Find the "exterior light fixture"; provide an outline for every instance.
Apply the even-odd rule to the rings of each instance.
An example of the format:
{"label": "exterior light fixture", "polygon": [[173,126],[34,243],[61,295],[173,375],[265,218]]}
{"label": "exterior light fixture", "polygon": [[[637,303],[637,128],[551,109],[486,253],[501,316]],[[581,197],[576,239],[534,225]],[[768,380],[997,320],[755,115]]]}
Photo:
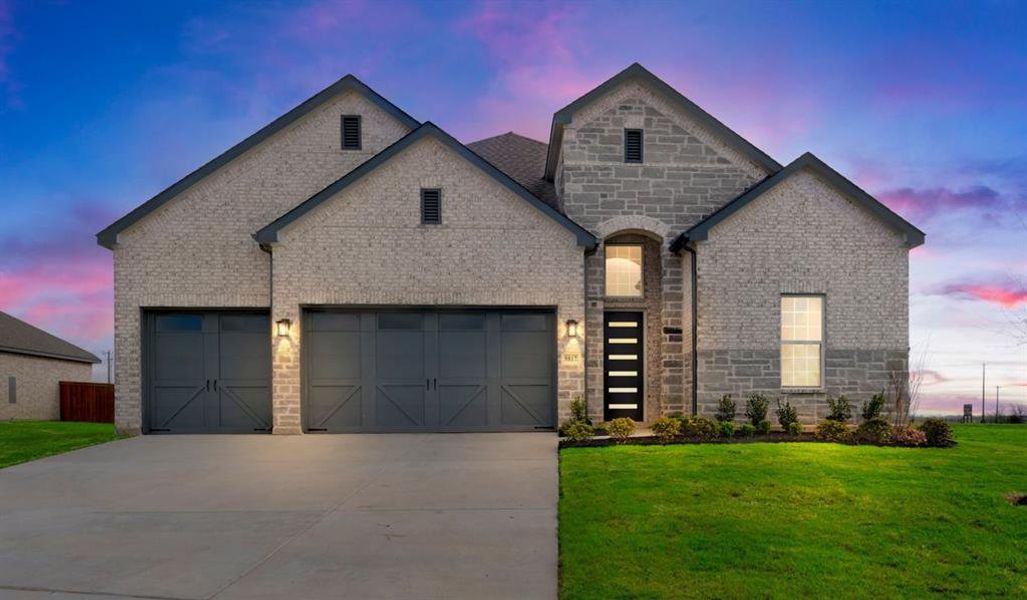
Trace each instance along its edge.
{"label": "exterior light fixture", "polygon": [[288,319],[281,319],[276,322],[277,328],[277,335],[280,337],[288,337],[290,332],[291,321]]}
{"label": "exterior light fixture", "polygon": [[574,319],[566,321],[566,329],[568,337],[578,337],[579,333],[578,322]]}

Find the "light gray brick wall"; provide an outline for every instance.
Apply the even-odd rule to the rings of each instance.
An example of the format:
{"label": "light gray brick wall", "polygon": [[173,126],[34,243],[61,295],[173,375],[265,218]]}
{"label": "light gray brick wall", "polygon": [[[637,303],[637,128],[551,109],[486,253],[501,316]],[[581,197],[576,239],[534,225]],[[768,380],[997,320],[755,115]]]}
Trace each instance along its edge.
{"label": "light gray brick wall", "polygon": [[[92,365],[83,363],[5,353],[0,353],[0,421],[11,420],[56,420],[60,418],[59,389],[59,381],[76,381],[87,382],[91,381]],[[9,390],[9,377],[16,377],[16,403],[10,403]]]}
{"label": "light gray brick wall", "polygon": [[[566,127],[555,182],[567,214],[603,239],[624,232],[643,232],[661,239],[661,302],[657,364],[660,372],[658,410],[647,409],[647,420],[663,412],[680,412],[691,403],[691,355],[684,336],[691,327],[691,310],[686,304],[684,277],[691,277],[680,257],[670,253],[667,247],[672,238],[731,200],[768,174],[698,123],[680,107],[639,83],[627,82],[578,112]],[[603,253],[601,249],[587,258],[587,322],[591,331],[600,332],[606,303],[603,294]],[[587,338],[588,396],[591,414],[602,415],[602,333]],[[623,160],[623,129],[640,128],[644,130],[644,164],[625,164]],[[663,333],[665,327],[683,333]]]}
{"label": "light gray brick wall", "polygon": [[[273,249],[274,273],[273,320],[285,318],[299,324],[302,305],[410,305],[539,306],[556,308],[558,325],[558,400],[561,419],[567,416],[571,399],[583,391],[583,358],[579,340],[566,337],[564,323],[571,318],[584,323],[584,275],[583,252],[573,234],[431,137],[419,141],[284,230]],[[300,350],[303,342],[301,328],[293,326],[290,338],[274,340],[274,418],[276,432],[295,433],[302,426]],[[420,188],[442,189],[442,225],[420,225]]]}
{"label": "light gray brick wall", "polygon": [[[270,307],[270,261],[250,235],[409,132],[405,126],[360,95],[351,91],[335,97],[184,192],[157,211],[120,234],[114,253],[116,374],[116,422],[120,431],[138,433],[141,426],[141,362],[140,317],[142,307]],[[340,115],[362,114],[363,146],[361,151],[340,150]]]}
{"label": "light gray brick wall", "polygon": [[[904,380],[908,354],[908,254],[902,236],[808,171],[800,171],[712,229],[707,240],[697,244],[699,286],[698,295],[699,413],[711,414],[722,393],[732,393],[740,405],[749,392],[758,391],[798,403],[803,421],[811,422],[824,416],[824,395],[844,393],[857,402],[888,388],[890,371],[899,372]],[[780,296],[787,293],[825,294],[826,350],[825,388],[816,393],[790,393],[780,387]]]}

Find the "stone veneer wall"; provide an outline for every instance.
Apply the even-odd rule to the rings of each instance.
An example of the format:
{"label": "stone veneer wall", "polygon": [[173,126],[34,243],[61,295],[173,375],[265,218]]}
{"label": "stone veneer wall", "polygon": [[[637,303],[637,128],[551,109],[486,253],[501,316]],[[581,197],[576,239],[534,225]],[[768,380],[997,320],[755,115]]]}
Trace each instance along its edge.
{"label": "stone veneer wall", "polygon": [[[59,381],[76,381],[91,382],[92,364],[6,353],[0,353],[0,421],[29,419],[38,420],[56,420],[60,418]],[[12,404],[9,397],[9,380],[12,376],[16,378],[16,402]]]}
{"label": "stone veneer wall", "polygon": [[[908,251],[901,236],[808,171],[800,171],[712,229],[708,240],[697,243],[699,322],[699,413],[712,414],[722,393],[732,393],[741,406],[747,393],[757,391],[788,399],[799,407],[801,419],[810,423],[825,415],[824,395],[844,393],[857,403],[888,387],[890,371],[898,372],[904,382],[908,363]],[[789,293],[824,294],[826,315],[824,387],[814,390],[787,390],[780,386],[780,296]]]}
{"label": "stone veneer wall", "polygon": [[[568,417],[570,401],[584,390],[584,371],[581,341],[566,337],[564,324],[569,318],[584,323],[584,253],[572,233],[434,139],[425,138],[410,147],[282,231],[279,244],[273,247],[274,287],[273,320],[287,318],[298,324],[304,305],[525,306],[555,307],[557,315],[558,355],[558,412],[561,419]],[[274,339],[274,431],[282,433],[298,432],[302,426],[300,349],[303,342],[300,327],[293,327],[289,339]],[[442,225],[421,225],[419,191],[422,187],[442,189]]]}
{"label": "stone veneer wall", "polygon": [[[660,401],[664,413],[690,410],[691,398],[690,346],[685,344],[691,325],[691,314],[684,291],[691,273],[682,268],[688,264],[668,250],[669,240],[764,178],[768,174],[706,130],[679,107],[640,84],[629,81],[578,112],[566,127],[555,181],[567,214],[602,239],[620,232],[641,232],[661,238],[661,301],[658,354]],[[606,302],[604,295],[602,248],[586,258],[587,284],[587,330],[594,334],[587,337],[588,401],[592,416],[603,414],[603,370],[602,323]],[[644,164],[623,163],[623,129],[641,127],[644,131]],[[666,327],[683,333],[662,333]],[[647,420],[658,413],[647,412]]]}
{"label": "stone veneer wall", "polygon": [[[252,240],[252,234],[406,134],[408,128],[357,93],[347,92],[335,97],[177,196],[171,202],[120,234],[114,253],[116,382],[116,425],[121,432],[139,433],[142,424],[141,337],[141,308],[154,307],[268,308],[270,304],[270,257]],[[362,114],[363,145],[360,151],[340,150],[340,117],[344,114]]]}

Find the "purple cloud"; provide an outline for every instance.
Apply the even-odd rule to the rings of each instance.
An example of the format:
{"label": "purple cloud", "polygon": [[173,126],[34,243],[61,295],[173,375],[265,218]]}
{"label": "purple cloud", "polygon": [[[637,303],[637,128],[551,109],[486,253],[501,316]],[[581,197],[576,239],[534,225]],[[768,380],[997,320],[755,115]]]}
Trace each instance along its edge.
{"label": "purple cloud", "polygon": [[996,304],[1008,309],[1014,308],[1022,304],[1027,304],[1027,284],[1011,282],[1001,283],[977,283],[964,282],[960,283],[952,283],[942,286],[935,294]]}
{"label": "purple cloud", "polygon": [[880,193],[878,197],[882,202],[897,212],[912,220],[925,220],[935,216],[956,211],[972,211],[984,213],[1004,209],[1009,202],[997,191],[984,185],[978,185],[963,191],[956,191],[942,187],[926,189],[917,189],[906,187]]}

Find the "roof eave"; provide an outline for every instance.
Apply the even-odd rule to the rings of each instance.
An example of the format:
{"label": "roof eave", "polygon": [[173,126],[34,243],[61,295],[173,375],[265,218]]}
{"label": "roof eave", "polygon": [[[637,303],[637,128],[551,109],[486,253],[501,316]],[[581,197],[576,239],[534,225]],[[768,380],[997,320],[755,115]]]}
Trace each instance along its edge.
{"label": "roof eave", "polygon": [[0,346],[0,353],[15,354],[43,358],[53,359],[86,364],[98,364],[102,362],[98,357],[89,353],[89,357],[78,357],[67,355],[37,351],[28,349],[4,346]]}

